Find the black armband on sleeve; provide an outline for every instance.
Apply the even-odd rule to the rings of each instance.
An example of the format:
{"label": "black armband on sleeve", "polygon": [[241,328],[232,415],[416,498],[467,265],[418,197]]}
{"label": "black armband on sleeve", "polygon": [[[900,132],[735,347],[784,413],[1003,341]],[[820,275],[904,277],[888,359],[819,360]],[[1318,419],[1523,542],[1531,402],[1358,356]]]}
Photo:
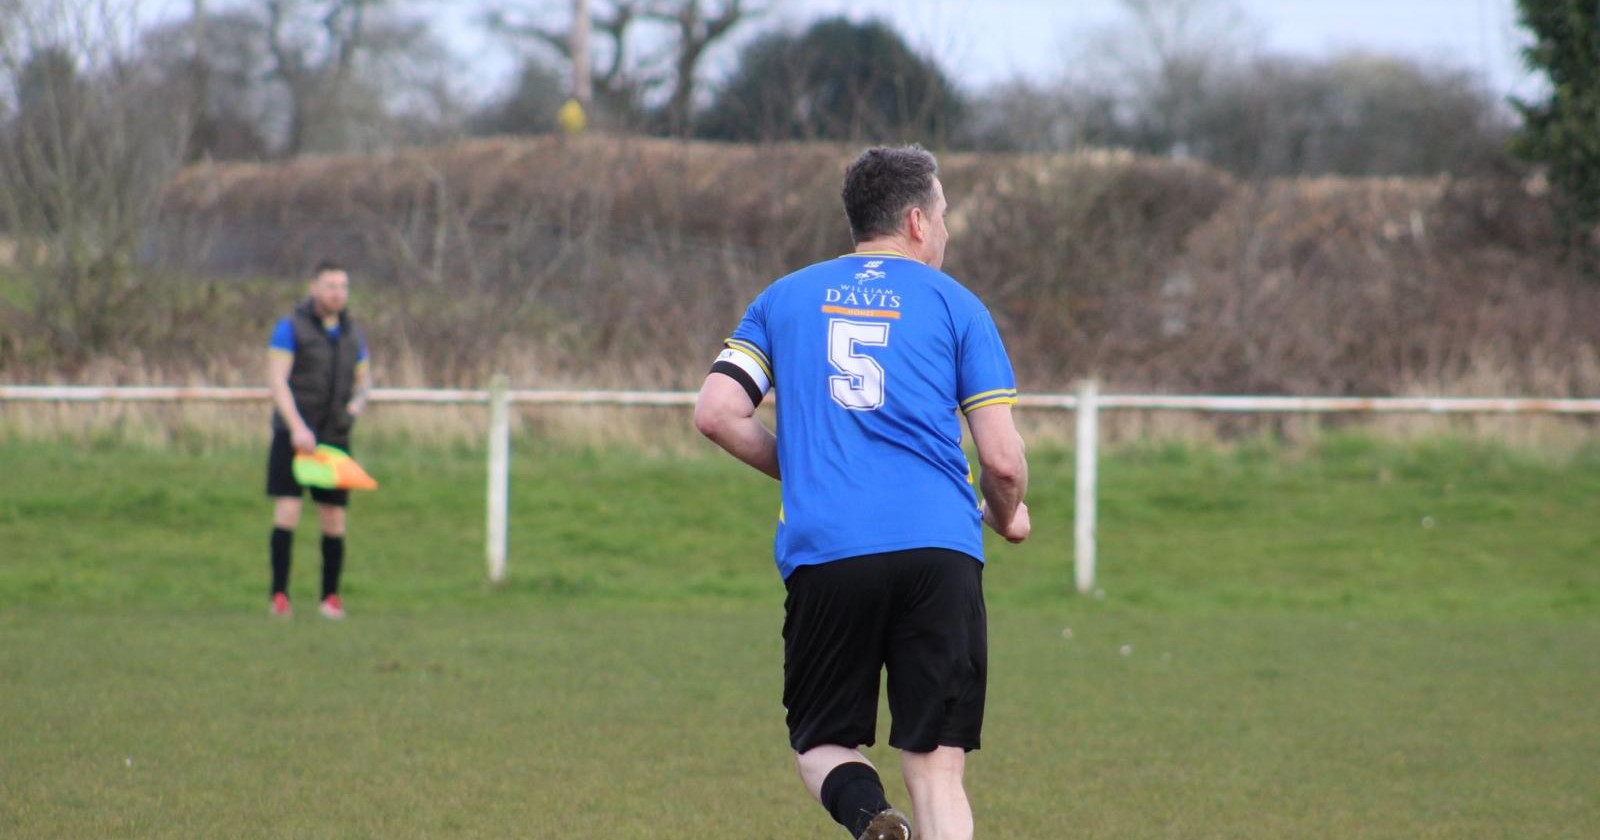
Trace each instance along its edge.
{"label": "black armband on sleeve", "polygon": [[759,406],[763,400],[764,396],[755,382],[747,372],[734,363],[723,360],[717,360],[711,368],[711,373],[720,373],[731,377],[743,387],[754,406]]}

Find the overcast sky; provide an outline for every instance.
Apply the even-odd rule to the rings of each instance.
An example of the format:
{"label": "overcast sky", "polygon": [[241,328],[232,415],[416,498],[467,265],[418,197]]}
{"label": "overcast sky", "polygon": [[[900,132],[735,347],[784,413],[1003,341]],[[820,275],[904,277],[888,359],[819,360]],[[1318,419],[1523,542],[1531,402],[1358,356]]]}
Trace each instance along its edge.
{"label": "overcast sky", "polygon": [[[1090,40],[1127,18],[1119,0],[766,0],[771,12],[741,28],[744,36],[785,24],[798,28],[817,17],[842,14],[854,20],[885,19],[921,52],[939,57],[941,65],[968,90],[1021,75],[1042,81],[1062,74]],[[1538,82],[1522,68],[1517,52],[1524,39],[1516,23],[1515,0],[1211,0],[1213,6],[1233,7],[1264,50],[1274,53],[1316,57],[1347,50],[1368,50],[1439,62],[1477,73],[1498,94],[1537,92]],[[411,0],[407,3],[437,19],[439,30],[481,77],[496,87],[506,83],[514,61],[503,45],[485,35],[475,21],[485,4],[479,0]],[[713,77],[732,65],[738,48],[735,42],[710,55],[707,67]],[[565,0],[498,0],[500,5],[551,9],[557,14],[570,7]],[[193,0],[148,0],[159,14],[186,14]]]}
{"label": "overcast sky", "polygon": [[[1355,48],[1437,61],[1479,73],[1491,89],[1499,93],[1528,92],[1531,82],[1517,55],[1524,38],[1516,23],[1515,0],[1230,0],[1245,22],[1255,29],[1264,48],[1271,52],[1315,57]],[[854,0],[778,0],[786,16],[841,14],[860,21],[874,16],[888,19],[915,47],[948,57],[945,68],[967,81],[980,85],[1017,75],[1044,79],[1063,71],[1084,41],[1127,18],[1118,0]]]}

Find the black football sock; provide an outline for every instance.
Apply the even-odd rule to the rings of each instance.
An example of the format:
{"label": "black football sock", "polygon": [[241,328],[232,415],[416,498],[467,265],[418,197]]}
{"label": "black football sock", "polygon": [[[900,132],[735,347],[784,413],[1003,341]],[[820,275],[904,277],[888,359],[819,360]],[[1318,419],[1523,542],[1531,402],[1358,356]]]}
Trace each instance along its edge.
{"label": "black football sock", "polygon": [[291,562],[291,555],[293,540],[293,531],[287,529],[275,527],[271,534],[270,547],[270,560],[272,577],[270,594],[286,593],[287,589]]}
{"label": "black football sock", "polygon": [[323,559],[322,582],[322,598],[326,598],[330,595],[337,594],[343,565],[345,541],[343,536],[328,536],[324,535],[321,543]]}
{"label": "black football sock", "polygon": [[852,838],[859,837],[874,816],[889,807],[879,775],[871,765],[858,762],[848,762],[833,769],[824,780],[820,792],[821,802],[835,820],[849,831]]}

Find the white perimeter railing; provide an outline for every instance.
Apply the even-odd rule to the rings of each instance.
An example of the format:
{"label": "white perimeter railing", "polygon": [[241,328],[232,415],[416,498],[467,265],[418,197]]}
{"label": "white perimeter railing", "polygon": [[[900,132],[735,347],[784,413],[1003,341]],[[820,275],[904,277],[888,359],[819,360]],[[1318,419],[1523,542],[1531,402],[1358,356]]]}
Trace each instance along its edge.
{"label": "white perimeter railing", "polygon": [[[1232,413],[1298,413],[1600,415],[1600,399],[1425,398],[1253,396],[1101,395],[1094,381],[1086,381],[1074,395],[1023,395],[1019,407],[1074,411],[1077,415],[1074,535],[1074,574],[1077,591],[1087,594],[1095,582],[1098,415],[1101,410],[1169,410]],[[696,393],[683,391],[619,391],[511,390],[505,378],[497,376],[489,389],[376,389],[371,392],[371,402],[406,404],[486,404],[489,408],[489,449],[487,509],[487,560],[489,580],[499,582],[505,579],[509,488],[509,406],[518,405],[692,406]],[[134,386],[128,387],[0,385],[0,402],[269,402],[270,394],[266,387],[243,388]]]}

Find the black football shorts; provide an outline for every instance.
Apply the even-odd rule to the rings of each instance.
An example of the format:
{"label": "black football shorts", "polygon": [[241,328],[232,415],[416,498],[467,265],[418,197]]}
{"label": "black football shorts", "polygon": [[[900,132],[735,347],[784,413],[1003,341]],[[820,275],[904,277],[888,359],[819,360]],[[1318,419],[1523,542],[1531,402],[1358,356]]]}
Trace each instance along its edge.
{"label": "black football shorts", "polygon": [[784,700],[792,748],[801,753],[825,744],[853,747],[874,745],[881,673],[887,671],[891,747],[923,753],[944,745],[978,750],[984,710],[987,668],[986,612],[982,592],[982,562],[961,552],[931,548],[861,556],[798,569],[788,577],[784,626]]}

